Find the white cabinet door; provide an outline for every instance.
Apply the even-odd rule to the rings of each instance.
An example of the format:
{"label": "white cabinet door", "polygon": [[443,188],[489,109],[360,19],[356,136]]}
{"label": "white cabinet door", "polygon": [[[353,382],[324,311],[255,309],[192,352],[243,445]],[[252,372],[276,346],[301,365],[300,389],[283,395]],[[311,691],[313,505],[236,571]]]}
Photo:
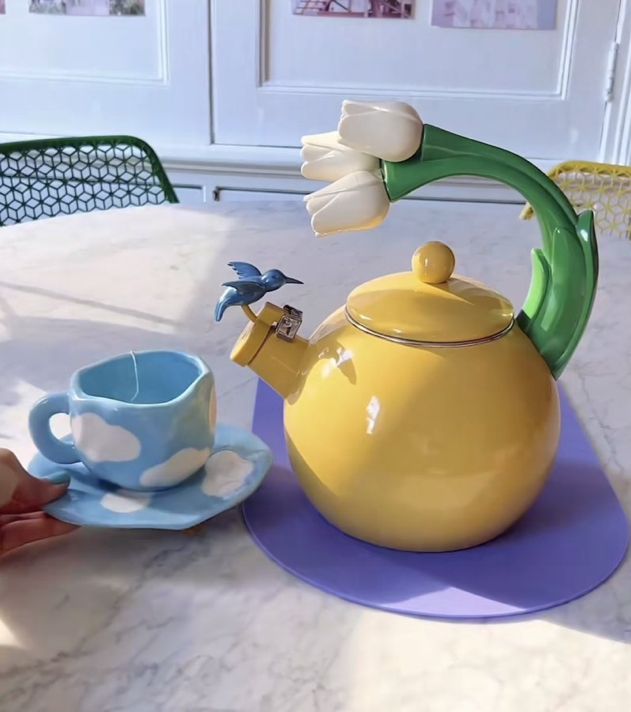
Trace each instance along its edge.
{"label": "white cabinet door", "polygon": [[29,0],[6,0],[6,14],[0,16],[0,132],[11,134],[77,135],[132,133],[154,142],[207,144],[211,141],[208,43],[208,0],[146,0],[146,17],[103,17],[50,15],[28,13]]}
{"label": "white cabinet door", "polygon": [[509,148],[529,157],[542,159],[597,158],[604,121],[608,64],[616,27],[619,0],[559,0],[556,30],[479,30],[438,28],[430,24],[432,0],[417,0],[415,16],[410,20],[293,16],[290,0],[214,0],[212,17],[213,79],[215,141],[219,143],[296,146],[301,135],[335,128],[341,99],[402,99],[414,105],[426,122]]}

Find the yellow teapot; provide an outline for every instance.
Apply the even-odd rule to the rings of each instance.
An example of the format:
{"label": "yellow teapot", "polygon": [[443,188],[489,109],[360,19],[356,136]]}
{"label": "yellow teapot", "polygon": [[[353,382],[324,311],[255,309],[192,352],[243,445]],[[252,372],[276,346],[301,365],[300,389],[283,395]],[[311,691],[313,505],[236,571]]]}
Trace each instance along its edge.
{"label": "yellow teapot", "polygon": [[[231,263],[241,279],[228,283],[218,304],[217,319],[232,304],[243,306],[250,320],[230,355],[235,362],[252,369],[284,398],[284,420],[290,463],[311,502],[327,520],[348,534],[377,545],[410,551],[447,551],[475,546],[498,536],[524,514],[538,496],[553,465],[560,435],[559,400],[555,381],[575,349],[589,317],[597,280],[597,252],[591,212],[577,216],[561,191],[538,169],[514,154],[423,124],[410,106],[393,103],[346,106],[337,133],[305,138],[305,174],[313,178],[314,144],[348,155],[317,170],[336,182],[306,199],[317,233],[372,227],[384,219],[390,202],[431,181],[451,175],[476,175],[498,179],[520,190],[534,208],[543,231],[544,248],[533,253],[533,279],[526,303],[519,314],[505,297],[476,282],[453,274],[456,259],[447,245],[433,242],[420,247],[412,257],[411,270],[378,278],[355,288],[341,307],[328,317],[307,340],[299,335],[301,311],[268,303],[256,315],[249,306],[267,293],[295,280],[274,269],[263,274],[247,263]],[[353,193],[349,186],[370,185],[370,204],[333,212],[326,196]],[[416,127],[404,126],[384,145],[388,113],[398,114]],[[370,125],[344,129],[344,120],[364,114],[380,129],[372,141]],[[376,187],[387,196],[388,206],[380,205]]]}

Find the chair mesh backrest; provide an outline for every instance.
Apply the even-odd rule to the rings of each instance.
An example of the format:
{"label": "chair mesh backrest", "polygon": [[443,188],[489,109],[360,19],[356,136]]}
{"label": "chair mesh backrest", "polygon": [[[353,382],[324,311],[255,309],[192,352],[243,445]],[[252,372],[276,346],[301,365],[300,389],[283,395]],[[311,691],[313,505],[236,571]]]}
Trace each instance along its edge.
{"label": "chair mesh backrest", "polygon": [[0,226],[64,214],[179,201],[157,156],[148,144],[134,137],[117,136],[113,137],[91,137],[67,139],[48,139],[5,144],[0,144]]}

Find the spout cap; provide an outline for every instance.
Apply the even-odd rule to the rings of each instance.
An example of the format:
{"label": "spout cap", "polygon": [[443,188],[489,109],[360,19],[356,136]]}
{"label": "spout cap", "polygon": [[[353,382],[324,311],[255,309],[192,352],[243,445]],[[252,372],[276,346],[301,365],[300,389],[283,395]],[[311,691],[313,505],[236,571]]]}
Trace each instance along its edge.
{"label": "spout cap", "polygon": [[266,303],[264,308],[259,314],[255,322],[249,322],[239,337],[233,348],[231,355],[231,360],[242,366],[248,366],[255,357],[265,341],[271,329],[277,324],[284,314],[283,309],[271,303]]}

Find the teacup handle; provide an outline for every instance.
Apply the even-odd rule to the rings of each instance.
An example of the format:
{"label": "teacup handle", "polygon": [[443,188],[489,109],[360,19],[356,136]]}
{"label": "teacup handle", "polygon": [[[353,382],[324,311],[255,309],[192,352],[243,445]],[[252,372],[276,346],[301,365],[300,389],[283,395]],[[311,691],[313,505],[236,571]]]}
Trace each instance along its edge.
{"label": "teacup handle", "polygon": [[29,421],[30,434],[36,446],[43,456],[54,462],[62,464],[78,463],[80,459],[74,444],[61,441],[53,434],[50,425],[51,418],[58,413],[69,414],[69,402],[67,393],[48,394],[37,402],[30,412]]}

